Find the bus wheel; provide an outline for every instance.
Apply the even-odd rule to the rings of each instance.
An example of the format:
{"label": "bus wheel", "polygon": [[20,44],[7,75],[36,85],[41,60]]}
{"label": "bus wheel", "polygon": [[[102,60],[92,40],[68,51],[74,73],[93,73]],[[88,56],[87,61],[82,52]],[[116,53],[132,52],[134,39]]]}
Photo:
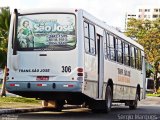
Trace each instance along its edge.
{"label": "bus wheel", "polygon": [[60,112],[62,111],[64,103],[66,102],[58,100],[56,101],[55,102],[55,109],[54,107],[55,111]]}
{"label": "bus wheel", "polygon": [[136,109],[138,104],[139,96],[137,93],[136,96],[135,100],[131,101],[129,105],[129,109],[132,110]]}
{"label": "bus wheel", "polygon": [[105,100],[106,98],[105,103],[105,111],[107,112],[111,111],[112,101],[112,91],[110,86],[107,86],[106,91]]}

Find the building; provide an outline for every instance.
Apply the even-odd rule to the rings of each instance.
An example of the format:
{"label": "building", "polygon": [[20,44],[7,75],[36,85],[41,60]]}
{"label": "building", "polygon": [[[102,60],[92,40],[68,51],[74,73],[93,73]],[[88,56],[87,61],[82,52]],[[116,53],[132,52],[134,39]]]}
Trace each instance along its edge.
{"label": "building", "polygon": [[130,13],[132,12],[126,14],[125,19],[125,30],[127,27],[127,23],[130,18],[133,18],[145,20],[147,19],[150,20],[154,20],[158,18],[160,18],[160,6],[137,6],[139,7],[135,8],[135,12]]}
{"label": "building", "polygon": [[160,18],[160,6],[156,7],[144,6],[140,6],[142,7],[138,7],[138,9],[136,11],[136,18],[139,19],[143,19],[154,20],[158,18]]}
{"label": "building", "polygon": [[127,28],[127,24],[129,20],[129,19],[133,18],[137,19],[136,14],[130,13],[126,13],[125,20],[125,31]]}

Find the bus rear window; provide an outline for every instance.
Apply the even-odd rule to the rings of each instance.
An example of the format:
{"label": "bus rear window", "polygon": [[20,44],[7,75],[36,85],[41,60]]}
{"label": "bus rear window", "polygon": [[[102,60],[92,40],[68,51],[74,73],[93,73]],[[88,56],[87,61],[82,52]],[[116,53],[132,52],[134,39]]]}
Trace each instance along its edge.
{"label": "bus rear window", "polygon": [[18,20],[17,37],[18,51],[51,51],[55,50],[56,51],[71,50],[75,48],[76,44],[75,25],[75,15],[73,14],[33,14],[31,15],[24,15],[18,16]]}

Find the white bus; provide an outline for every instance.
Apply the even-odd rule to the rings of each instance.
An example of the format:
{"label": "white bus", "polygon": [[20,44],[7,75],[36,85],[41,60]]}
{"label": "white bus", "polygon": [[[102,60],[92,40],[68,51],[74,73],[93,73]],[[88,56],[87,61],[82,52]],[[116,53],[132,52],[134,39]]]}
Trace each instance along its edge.
{"label": "white bus", "polygon": [[54,104],[55,109],[62,110],[64,104],[82,105],[83,103],[94,111],[101,110],[110,111],[113,102],[119,102],[129,106],[130,109],[135,109],[137,106],[137,101],[143,99],[145,96],[145,74],[144,51],[143,47],[133,40],[112,28],[85,11],[80,9],[36,10],[21,10],[17,11],[16,8],[11,18],[8,48],[8,57],[7,64],[8,70],[6,87],[9,92],[22,96],[35,98],[43,100],[44,106],[48,106],[49,103]]}

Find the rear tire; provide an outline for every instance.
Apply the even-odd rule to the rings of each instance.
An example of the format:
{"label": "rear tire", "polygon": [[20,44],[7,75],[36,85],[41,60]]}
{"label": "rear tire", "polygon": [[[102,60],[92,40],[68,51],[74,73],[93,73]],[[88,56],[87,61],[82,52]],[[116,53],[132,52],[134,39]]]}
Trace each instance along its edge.
{"label": "rear tire", "polygon": [[112,101],[112,91],[110,86],[107,86],[105,96],[105,100],[101,101],[96,101],[92,103],[91,103],[90,107],[92,110],[92,112],[97,113],[107,113],[111,111]]}
{"label": "rear tire", "polygon": [[55,103],[56,103],[55,106],[54,110],[58,112],[61,112],[63,108],[64,102],[64,101],[57,100]]}
{"label": "rear tire", "polygon": [[137,109],[138,104],[139,96],[137,93],[136,96],[135,100],[131,101],[129,107],[130,110],[134,110]]}

